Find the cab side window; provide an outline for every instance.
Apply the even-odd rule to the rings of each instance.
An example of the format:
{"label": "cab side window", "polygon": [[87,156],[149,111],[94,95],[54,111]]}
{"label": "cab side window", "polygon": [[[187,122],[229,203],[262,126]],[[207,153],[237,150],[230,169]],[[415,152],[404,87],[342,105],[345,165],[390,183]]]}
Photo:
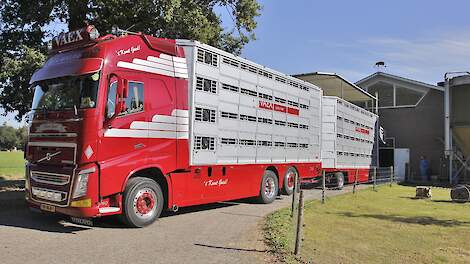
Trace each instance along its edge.
{"label": "cab side window", "polygon": [[123,109],[119,115],[121,116],[124,115],[136,113],[141,112],[144,110],[144,84],[140,82],[130,81],[128,83],[128,95],[126,99],[125,100],[125,105]]}
{"label": "cab side window", "polygon": [[106,112],[106,116],[107,118],[111,118],[114,115],[116,106],[117,92],[117,82],[114,82],[110,84],[108,91],[107,97]]}

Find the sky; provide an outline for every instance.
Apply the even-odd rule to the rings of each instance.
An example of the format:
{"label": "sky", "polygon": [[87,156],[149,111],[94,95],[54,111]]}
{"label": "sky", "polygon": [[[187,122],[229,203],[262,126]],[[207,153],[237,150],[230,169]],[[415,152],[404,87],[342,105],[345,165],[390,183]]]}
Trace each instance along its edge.
{"label": "sky", "polygon": [[378,61],[384,61],[387,67],[383,70],[390,73],[433,84],[442,81],[445,71],[470,70],[470,17],[468,13],[470,2],[466,1],[404,0],[384,1],[372,0],[345,1],[333,0],[325,1],[296,0],[292,1],[260,1],[263,7],[256,31],[257,40],[246,45],[243,56],[258,63],[289,74],[312,72],[318,71],[338,73],[355,82],[377,71],[374,64]]}
{"label": "sky", "polygon": [[[288,74],[295,74],[319,71],[324,72],[335,72],[354,82],[363,78],[378,70],[374,66],[377,61],[384,61],[387,67],[382,71],[433,84],[442,81],[446,71],[470,70],[470,17],[468,13],[470,2],[462,0],[396,0],[390,1],[370,0],[344,1],[334,0],[325,1],[303,0],[259,0],[263,7],[261,16],[257,18],[258,25],[255,31],[256,39],[245,46],[242,56],[257,63]],[[216,10],[221,17],[227,30],[233,29],[233,21],[224,7]],[[6,118],[0,116],[0,125],[6,120],[9,124],[17,126],[11,115]]]}

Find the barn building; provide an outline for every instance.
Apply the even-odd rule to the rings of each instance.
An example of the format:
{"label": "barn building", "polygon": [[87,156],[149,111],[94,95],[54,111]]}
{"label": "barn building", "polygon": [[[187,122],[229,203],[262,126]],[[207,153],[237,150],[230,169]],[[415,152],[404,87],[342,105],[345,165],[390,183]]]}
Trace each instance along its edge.
{"label": "barn building", "polygon": [[383,72],[377,72],[360,80],[355,84],[371,94],[378,93],[380,125],[386,130],[385,143],[380,146],[380,166],[387,166],[394,165],[398,175],[404,175],[409,181],[420,182],[426,179],[420,175],[420,159],[423,155],[429,162],[428,180],[435,183],[448,181],[447,172],[445,168],[444,149],[444,91],[443,87],[429,84]]}

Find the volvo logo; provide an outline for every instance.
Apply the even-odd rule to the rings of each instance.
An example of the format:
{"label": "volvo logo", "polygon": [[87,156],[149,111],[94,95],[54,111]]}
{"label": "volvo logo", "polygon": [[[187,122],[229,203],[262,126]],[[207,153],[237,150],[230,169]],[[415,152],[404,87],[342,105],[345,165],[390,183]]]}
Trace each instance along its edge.
{"label": "volvo logo", "polygon": [[62,152],[60,151],[53,153],[46,153],[45,157],[42,158],[37,161],[38,163],[43,161],[45,160],[49,161],[55,156],[59,155]]}

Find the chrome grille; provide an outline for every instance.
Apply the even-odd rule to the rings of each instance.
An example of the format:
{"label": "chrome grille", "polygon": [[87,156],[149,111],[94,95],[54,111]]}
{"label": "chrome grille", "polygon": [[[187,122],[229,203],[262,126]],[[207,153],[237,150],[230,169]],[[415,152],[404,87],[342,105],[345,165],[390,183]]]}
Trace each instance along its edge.
{"label": "chrome grille", "polygon": [[50,184],[55,185],[65,185],[69,183],[71,176],[69,175],[52,173],[44,172],[32,171],[31,173],[31,177],[34,181],[42,183]]}

